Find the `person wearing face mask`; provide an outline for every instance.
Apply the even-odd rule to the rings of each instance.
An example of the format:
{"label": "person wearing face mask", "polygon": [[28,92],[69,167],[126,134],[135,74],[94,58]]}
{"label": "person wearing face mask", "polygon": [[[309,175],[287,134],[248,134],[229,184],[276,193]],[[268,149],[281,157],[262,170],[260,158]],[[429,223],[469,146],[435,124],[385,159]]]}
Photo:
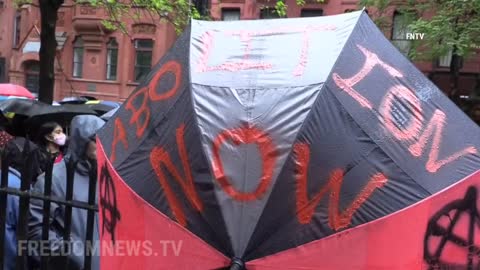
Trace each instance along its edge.
{"label": "person wearing face mask", "polygon": [[[95,137],[98,130],[106,123],[98,117],[90,115],[83,115],[77,116],[71,122],[69,146],[63,161],[54,165],[52,175],[51,195],[54,197],[65,198],[66,194],[67,178],[67,163],[72,162],[76,163],[73,181],[73,200],[84,202],[88,202],[88,196],[90,179],[89,174],[91,171],[96,173],[96,148]],[[63,240],[62,236],[64,232],[63,224],[65,224],[65,206],[52,202],[50,212],[49,248],[52,252],[56,252],[63,244]],[[41,240],[42,235],[43,201],[32,199],[30,206],[30,213],[28,238],[31,242]],[[77,208],[73,208],[72,213],[70,239],[76,243],[81,243],[85,244],[86,237],[87,211]],[[84,263],[84,254],[75,253],[69,255],[70,265],[71,269],[83,269]],[[32,189],[35,192],[43,193],[45,182],[45,174],[41,174]],[[99,237],[98,230],[98,213],[96,213],[94,224],[94,243],[98,241]],[[98,254],[92,254],[92,270],[99,270],[99,258]],[[37,265],[40,261],[40,256],[32,256],[32,264]],[[55,258],[51,257],[51,269],[57,269],[54,262]]]}
{"label": "person wearing face mask", "polygon": [[48,122],[43,124],[36,133],[37,135],[36,142],[39,147],[43,149],[47,153],[51,155],[49,156],[55,157],[55,164],[60,162],[63,158],[63,154],[62,152],[64,147],[66,143],[67,137],[63,131],[62,127],[58,123],[54,122]]}

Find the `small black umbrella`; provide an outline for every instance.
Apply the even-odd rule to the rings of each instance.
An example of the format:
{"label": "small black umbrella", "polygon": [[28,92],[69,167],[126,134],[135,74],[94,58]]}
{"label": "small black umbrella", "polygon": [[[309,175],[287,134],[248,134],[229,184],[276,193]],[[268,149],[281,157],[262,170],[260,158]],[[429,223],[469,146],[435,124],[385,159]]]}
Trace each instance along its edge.
{"label": "small black umbrella", "polygon": [[53,106],[39,101],[27,99],[7,99],[9,100],[0,101],[0,109],[4,114],[9,113],[13,113],[17,115],[28,117],[41,113],[47,113],[51,111]]}
{"label": "small black umbrella", "polygon": [[87,98],[81,97],[67,97],[58,103],[63,104],[84,104],[89,100]]}
{"label": "small black umbrella", "polygon": [[113,109],[108,112],[104,114],[99,118],[101,118],[106,121],[107,121],[117,112],[119,108],[115,108]]}
{"label": "small black umbrella", "polygon": [[31,131],[34,130],[44,123],[54,121],[67,128],[72,118],[78,115],[100,115],[98,113],[87,106],[81,105],[65,104],[58,106],[50,105],[39,101],[22,99],[11,99],[0,102],[0,109],[4,114],[9,113],[14,113],[12,124],[13,125],[17,135],[24,135],[27,130]]}
{"label": "small black umbrella", "polygon": [[100,103],[97,104],[92,104],[78,105],[81,106],[86,106],[91,109],[98,113],[98,115],[102,115],[110,111],[116,107],[112,107],[112,106]]}

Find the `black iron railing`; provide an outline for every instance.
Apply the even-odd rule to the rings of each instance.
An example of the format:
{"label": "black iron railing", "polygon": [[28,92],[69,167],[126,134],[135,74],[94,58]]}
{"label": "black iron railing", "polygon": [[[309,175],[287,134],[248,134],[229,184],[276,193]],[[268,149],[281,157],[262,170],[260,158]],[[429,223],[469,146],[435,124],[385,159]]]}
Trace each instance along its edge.
{"label": "black iron railing", "polygon": [[[87,210],[86,238],[85,243],[93,243],[95,214],[99,210],[96,201],[96,195],[97,173],[96,168],[91,168],[89,176],[88,201],[81,201],[73,200],[74,190],[74,177],[77,164],[72,161],[66,162],[66,196],[63,198],[52,196],[53,162],[53,158],[47,165],[43,190],[43,193],[35,192],[31,190],[31,159],[27,153],[29,153],[29,145],[27,142],[23,152],[24,167],[21,171],[21,185],[19,189],[9,187],[8,172],[9,174],[9,158],[4,154],[2,155],[0,187],[0,256],[0,270],[4,268],[3,262],[5,259],[5,233],[7,217],[7,196],[17,196],[19,199],[19,210],[16,231],[17,243],[27,243],[34,240],[28,240],[30,199],[43,201],[43,214],[41,240],[45,242],[49,241],[49,232],[52,226],[50,216],[51,204],[54,203],[64,207],[63,243],[65,245],[69,244],[72,225],[72,209],[82,209]],[[38,269],[45,270],[50,269],[70,269],[68,255],[62,254],[56,259],[54,268],[51,264],[51,258],[41,253],[39,266],[32,266],[29,256],[29,252],[22,252],[17,244],[16,270]],[[84,270],[91,270],[92,255],[89,249],[89,245],[85,244],[84,261]]]}

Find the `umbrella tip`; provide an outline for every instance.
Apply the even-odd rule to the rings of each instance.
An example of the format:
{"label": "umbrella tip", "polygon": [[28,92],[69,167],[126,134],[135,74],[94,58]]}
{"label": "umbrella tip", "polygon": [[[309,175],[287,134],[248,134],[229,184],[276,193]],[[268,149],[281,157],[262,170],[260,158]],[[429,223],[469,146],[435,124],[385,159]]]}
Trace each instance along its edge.
{"label": "umbrella tip", "polygon": [[242,259],[235,257],[233,257],[231,262],[229,270],[245,270],[245,264]]}

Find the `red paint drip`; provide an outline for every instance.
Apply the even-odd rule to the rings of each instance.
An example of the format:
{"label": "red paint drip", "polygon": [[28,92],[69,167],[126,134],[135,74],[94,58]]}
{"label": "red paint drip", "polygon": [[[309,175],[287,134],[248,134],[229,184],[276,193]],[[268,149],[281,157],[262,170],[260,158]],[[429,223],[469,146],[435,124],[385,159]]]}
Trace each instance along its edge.
{"label": "red paint drip", "polygon": [[169,153],[165,151],[163,147],[157,147],[153,148],[150,154],[150,159],[151,165],[154,170],[167,198],[168,203],[176,219],[182,226],[186,226],[187,222],[184,212],[175,192],[171,188],[163,171],[162,166],[166,168],[170,174],[174,177],[175,181],[180,185],[187,199],[196,211],[203,212],[203,205],[196,191],[194,184],[184,140],[185,124],[182,124],[177,130],[176,135],[176,139],[178,147],[178,151],[182,162],[185,178],[183,178],[178,170],[171,160]]}
{"label": "red paint drip", "polygon": [[[277,153],[276,148],[269,136],[262,131],[253,127],[244,127],[239,129],[225,130],[219,134],[214,141],[213,146],[213,155],[212,166],[215,178],[223,190],[233,199],[239,201],[250,201],[260,199],[267,191],[271,183],[277,158]],[[237,191],[232,185],[225,174],[220,154],[220,149],[227,141],[231,141],[234,145],[247,144],[257,144],[260,151],[263,166],[259,185],[257,187],[253,192],[245,192]]]}
{"label": "red paint drip", "polygon": [[278,27],[266,30],[243,30],[229,31],[223,32],[227,35],[238,36],[265,36],[278,35],[294,33],[302,33],[316,31],[318,32],[323,31],[333,31],[337,30],[337,26],[330,24],[326,25],[318,25],[296,26],[286,26]]}
{"label": "red paint drip", "polygon": [[468,147],[449,156],[439,161],[439,156],[440,146],[442,143],[442,134],[444,127],[446,123],[446,117],[445,113],[437,109],[429,123],[426,125],[426,129],[424,131],[420,136],[417,142],[409,147],[409,151],[413,156],[418,157],[422,155],[425,150],[430,138],[433,136],[432,144],[426,165],[426,170],[432,173],[437,172],[440,168],[453,161],[465,155],[470,154],[475,154],[478,152],[476,148],[472,146]]}
{"label": "red paint drip", "polygon": [[[152,101],[159,101],[168,99],[174,96],[177,92],[181,84],[182,78],[182,66],[178,62],[174,61],[169,61],[162,66],[159,71],[155,74],[148,87],[149,89],[149,96]],[[156,91],[156,88],[160,80],[166,73],[173,73],[175,76],[175,82],[171,89],[162,94],[158,94]]]}
{"label": "red paint drip", "polygon": [[248,60],[250,55],[251,47],[252,36],[248,34],[248,32],[247,31],[243,31],[242,33],[241,31],[240,40],[245,43],[246,43],[246,45],[243,58],[244,60]]}
{"label": "red paint drip", "polygon": [[214,46],[213,43],[214,39],[214,35],[212,31],[207,31],[202,35],[200,39],[202,40],[203,48],[201,56],[199,58],[197,66],[197,72],[205,72],[207,71],[208,59],[209,59],[212,52]]}
{"label": "red paint drip", "polygon": [[[148,126],[150,119],[150,110],[148,106],[148,101],[149,97],[148,92],[148,87],[140,89],[131,96],[126,105],[126,109],[132,111],[132,116],[129,123],[131,124],[136,123],[136,132],[137,138],[141,138],[145,131]],[[133,102],[139,95],[143,95],[142,105],[138,109],[133,106]],[[140,122],[141,116],[145,117],[144,118],[143,123]]]}
{"label": "red paint drip", "polygon": [[334,73],[333,76],[334,81],[339,88],[343,90],[359,103],[362,107],[367,108],[371,110],[373,109],[373,106],[370,101],[363,96],[355,90],[349,82],[349,80],[346,80],[342,78],[336,73]]}
{"label": "red paint drip", "polygon": [[201,37],[204,48],[197,64],[197,72],[224,71],[231,72],[235,72],[243,70],[253,70],[251,69],[264,70],[270,69],[274,66],[270,63],[258,62],[249,62],[250,54],[252,46],[251,44],[253,36],[276,35],[299,32],[303,32],[304,34],[301,57],[299,63],[293,73],[295,76],[299,76],[303,75],[307,63],[309,43],[309,33],[317,31],[334,31],[338,28],[333,25],[318,25],[316,26],[292,27],[281,27],[267,30],[253,31],[247,30],[229,31],[223,32],[223,34],[233,36],[239,36],[241,41],[246,43],[243,57],[243,61],[235,62],[225,62],[219,65],[213,66],[208,66],[208,61],[212,52],[214,44],[214,34],[210,31],[205,32]]}
{"label": "red paint drip", "polygon": [[302,48],[301,53],[300,60],[295,69],[293,73],[294,76],[302,76],[304,73],[307,63],[309,46],[309,32],[304,32],[302,42]]}
{"label": "red paint drip", "polygon": [[114,133],[112,143],[112,149],[110,157],[111,162],[114,163],[116,159],[116,147],[119,142],[123,142],[121,143],[123,144],[125,149],[128,149],[128,142],[124,125],[120,118],[116,118],[114,122]]}
{"label": "red paint drip", "polygon": [[313,217],[316,208],[323,198],[329,191],[329,226],[336,231],[347,227],[351,224],[351,220],[353,216],[364,203],[369,199],[376,189],[383,187],[387,183],[387,179],[383,174],[379,173],[372,176],[367,184],[356,197],[349,207],[342,212],[339,211],[340,193],[343,180],[344,171],[340,169],[334,170],[331,174],[327,185],[321,188],[319,192],[310,200],[307,192],[308,180],[308,170],[310,158],[310,149],[308,145],[303,143],[298,143],[294,145],[294,151],[296,158],[297,175],[296,176],[297,183],[296,188],[296,212],[298,221],[302,224],[309,224]]}
{"label": "red paint drip", "polygon": [[207,67],[207,71],[225,71],[234,72],[242,70],[258,69],[261,70],[271,69],[272,65],[267,63],[259,62],[258,63],[245,61],[242,61],[238,62],[226,62],[220,65]]}
{"label": "red paint drip", "polygon": [[331,189],[329,201],[329,224],[332,229],[336,231],[349,227],[353,216],[360,208],[372,195],[376,190],[384,186],[388,181],[385,175],[378,173],[372,176],[365,187],[361,191],[355,198],[351,205],[341,213],[339,212],[340,191],[343,180],[343,171],[339,170],[333,172],[331,178]]}
{"label": "red paint drip", "polygon": [[[383,116],[384,122],[386,129],[392,133],[398,140],[410,140],[418,138],[421,131],[424,119],[420,101],[413,92],[409,89],[400,85],[398,85],[391,88],[383,99],[379,109],[380,115]],[[409,125],[403,129],[398,128],[394,123],[392,112],[393,102],[395,97],[403,99],[407,101],[412,105],[412,110],[413,114]]]}
{"label": "red paint drip", "polygon": [[338,87],[343,90],[347,93],[353,98],[360,103],[362,107],[372,110],[373,106],[370,102],[353,88],[354,84],[355,85],[365,78],[372,70],[376,65],[379,65],[387,71],[391,75],[395,77],[404,77],[401,73],[381,60],[376,54],[371,52],[363,47],[359,45],[357,45],[364,55],[365,55],[366,59],[364,64],[360,71],[350,78],[346,79],[341,78],[337,73],[333,73],[333,78]]}
{"label": "red paint drip", "polygon": [[391,76],[396,77],[403,77],[402,73],[384,62],[378,57],[378,55],[370,51],[359,45],[356,46],[362,51],[366,58],[366,59],[364,64],[360,71],[352,77],[346,80],[348,81],[348,84],[352,86],[358,83],[366,77],[372,70],[376,65],[379,65],[387,71]]}
{"label": "red paint drip", "polygon": [[[378,55],[374,53],[359,45],[356,46],[362,51],[366,58],[365,68],[368,69],[368,74],[372,69],[375,65],[379,65],[383,68],[393,77],[403,77],[403,74],[399,71],[386,63],[378,57]],[[356,84],[356,81],[355,83],[352,84]]]}

